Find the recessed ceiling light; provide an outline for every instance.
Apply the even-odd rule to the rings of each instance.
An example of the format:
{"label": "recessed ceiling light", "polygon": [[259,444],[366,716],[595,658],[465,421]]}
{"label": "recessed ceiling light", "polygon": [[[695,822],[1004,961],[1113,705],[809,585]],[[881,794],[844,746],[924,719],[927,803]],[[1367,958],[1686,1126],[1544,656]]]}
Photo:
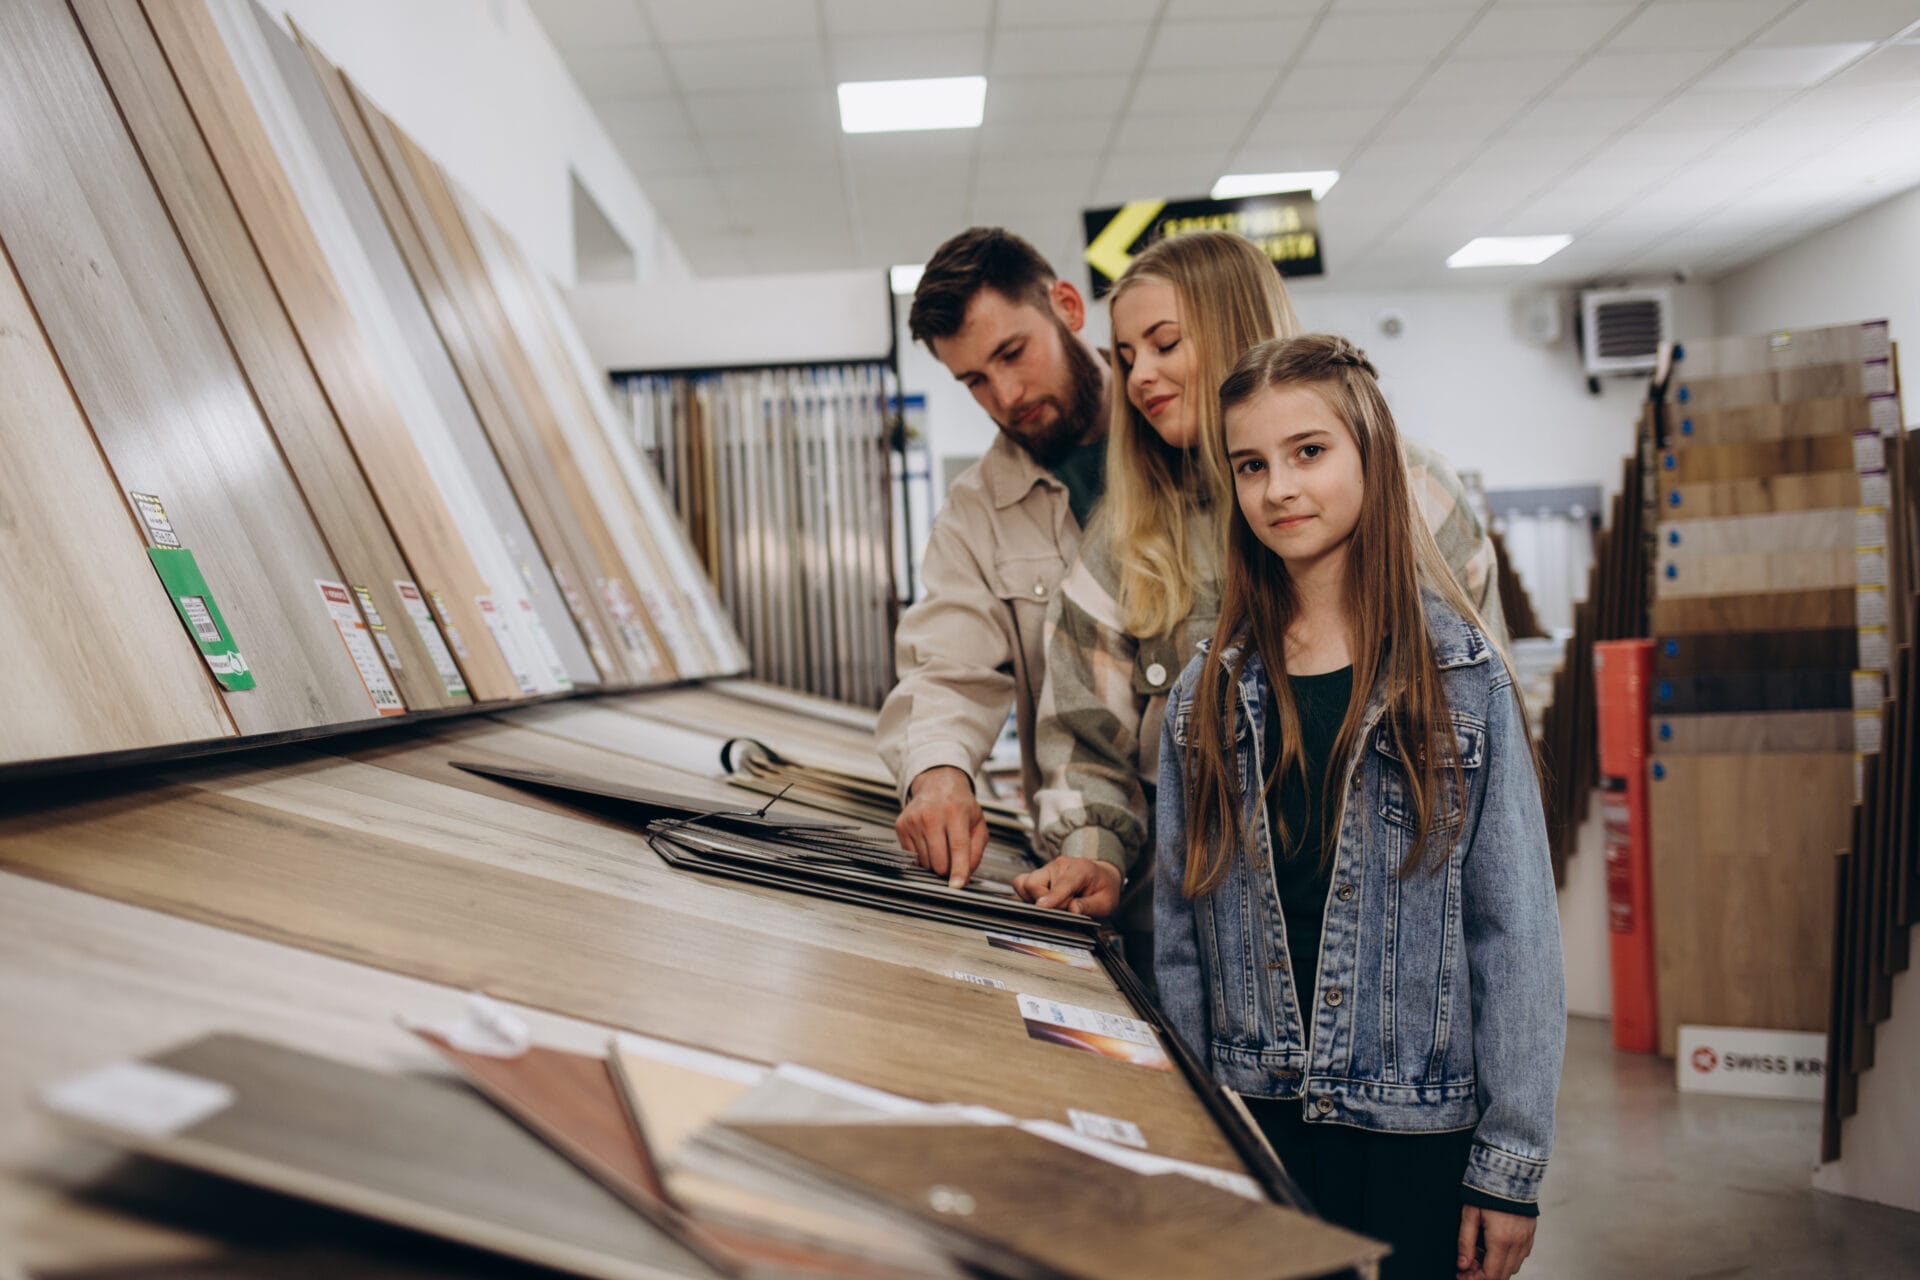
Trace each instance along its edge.
{"label": "recessed ceiling light", "polygon": [[1572,243],[1573,237],[1568,234],[1496,237],[1481,237],[1471,240],[1447,259],[1448,268],[1464,268],[1537,264],[1553,256]]}
{"label": "recessed ceiling light", "polygon": [[1225,175],[1212,187],[1211,198],[1218,200],[1275,193],[1309,190],[1316,201],[1323,198],[1339,179],[1339,170],[1276,173],[1238,174]]}
{"label": "recessed ceiling light", "polygon": [[980,76],[840,83],[837,88],[843,133],[859,133],[951,129],[979,127],[983,117],[986,80]]}
{"label": "recessed ceiling light", "polygon": [[898,295],[913,295],[925,270],[925,264],[904,264],[891,266],[890,271],[891,292]]}

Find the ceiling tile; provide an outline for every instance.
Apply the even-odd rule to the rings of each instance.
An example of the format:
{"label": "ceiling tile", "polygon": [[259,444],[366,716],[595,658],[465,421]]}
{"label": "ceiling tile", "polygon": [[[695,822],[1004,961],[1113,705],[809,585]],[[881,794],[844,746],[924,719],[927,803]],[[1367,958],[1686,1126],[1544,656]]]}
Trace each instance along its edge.
{"label": "ceiling tile", "polygon": [[678,97],[667,96],[604,99],[593,104],[594,113],[610,134],[623,139],[637,140],[685,135],[691,130],[691,122]]}
{"label": "ceiling tile", "polygon": [[1417,175],[1430,181],[1439,178],[1468,159],[1482,144],[1479,138],[1456,134],[1441,137],[1416,139],[1381,136],[1370,143],[1344,167],[1343,183],[1347,174],[1381,176],[1405,175],[1410,181]]}
{"label": "ceiling tile", "polygon": [[1334,144],[1346,147],[1359,143],[1381,123],[1388,109],[1380,106],[1315,108],[1284,105],[1274,108],[1256,123],[1248,139],[1249,144],[1265,143],[1282,144],[1299,141],[1311,144]]}
{"label": "ceiling tile", "polygon": [[1530,54],[1581,54],[1595,47],[1633,14],[1634,5],[1578,3],[1545,7],[1498,6],[1484,15],[1461,42],[1456,52],[1461,56],[1484,57]]}
{"label": "ceiling tile", "polygon": [[1828,86],[1849,86],[1888,83],[1915,83],[1920,87],[1920,42],[1886,45],[1828,81]]}
{"label": "ceiling tile", "polygon": [[1149,52],[1147,66],[1153,69],[1216,67],[1268,67],[1276,74],[1289,61],[1307,32],[1310,23],[1304,18],[1271,20],[1162,22]]}
{"label": "ceiling tile", "polygon": [[1115,74],[1096,76],[1028,76],[1024,77],[990,76],[984,115],[984,124],[1025,124],[1063,118],[1093,118],[1106,122],[1121,111],[1126,102],[1130,78],[1126,75]]}
{"label": "ceiling tile", "polygon": [[1220,171],[1224,173],[1255,173],[1311,171],[1342,168],[1345,156],[1352,150],[1349,144],[1310,138],[1284,137],[1277,139],[1251,141],[1226,159]]}
{"label": "ceiling tile", "polygon": [[707,151],[690,136],[658,136],[646,138],[627,137],[615,132],[610,134],[617,148],[645,189],[651,190],[650,180],[659,176],[706,172],[710,164]]}
{"label": "ceiling tile", "polygon": [[1102,117],[1039,117],[1027,121],[1015,120],[984,124],[978,133],[980,155],[1020,154],[1051,155],[1103,154],[1113,128],[1111,119]]}
{"label": "ceiling tile", "polygon": [[1145,24],[1155,18],[1161,8],[1161,0],[1019,0],[999,4],[996,21],[1001,29],[1035,27],[1097,27],[1118,24]]}
{"label": "ceiling tile", "polygon": [[1011,156],[981,158],[974,172],[974,196],[976,200],[984,195],[1022,197],[1030,204],[1037,203],[1037,196],[1070,192],[1067,203],[1076,205],[1081,194],[1096,178],[1101,162],[1097,155],[1088,154],[1077,157]]}
{"label": "ceiling tile", "polygon": [[1218,176],[1215,165],[1204,161],[1197,163],[1189,157],[1170,157],[1158,152],[1142,153],[1116,152],[1109,156],[1095,187],[1095,197],[1120,201],[1143,198],[1173,198],[1205,195]]}
{"label": "ceiling tile", "polygon": [[1794,0],[1686,0],[1682,2],[1657,3],[1644,8],[1609,45],[1609,51],[1632,51],[1689,48],[1728,50],[1745,42],[1796,4]]}
{"label": "ceiling tile", "polygon": [[652,35],[639,0],[530,0],[533,13],[554,44],[564,50],[572,47],[617,44],[652,43]]}
{"label": "ceiling tile", "polygon": [[735,91],[745,85],[761,89],[806,88],[831,89],[818,40],[811,39],[795,41],[766,41],[668,45],[665,53],[682,88],[689,93]]}
{"label": "ceiling tile", "polygon": [[1757,43],[1765,45],[1810,44],[1831,41],[1876,41],[1896,36],[1920,23],[1920,15],[1911,0],[1821,0],[1800,6],[1758,37]]}
{"label": "ceiling tile", "polygon": [[1477,147],[1488,135],[1514,118],[1519,105],[1511,102],[1430,102],[1401,109],[1387,124],[1381,134],[1382,139],[1423,139],[1450,136],[1470,138]]}
{"label": "ceiling tile", "polygon": [[1103,23],[1089,27],[1035,28],[998,32],[992,43],[989,66],[989,75],[1049,75],[1069,70],[1079,73],[1132,72],[1140,62],[1151,27],[1146,24],[1119,24]]}
{"label": "ceiling tile", "polygon": [[693,129],[702,135],[771,131],[790,136],[803,131],[837,135],[839,130],[837,110],[832,94],[814,90],[783,90],[769,92],[698,93],[687,95],[684,100]]}
{"label": "ceiling tile", "polygon": [[[1806,126],[1826,132],[1835,141],[1911,104],[1916,98],[1916,86],[1902,82],[1850,87],[1822,87],[1800,95],[1769,118],[1764,128]],[[1909,143],[1920,134],[1909,134]]]}
{"label": "ceiling tile", "polygon": [[1731,129],[1671,132],[1634,130],[1614,140],[1592,158],[1593,163],[1624,168],[1644,165],[1650,170],[1667,170],[1704,157],[1729,136]]}
{"label": "ceiling tile", "polygon": [[714,179],[722,195],[737,214],[753,217],[765,205],[778,204],[784,209],[821,216],[846,216],[847,196],[837,173],[827,174],[814,170],[783,173],[759,165],[736,170],[716,172]]}
{"label": "ceiling tile", "polygon": [[1274,102],[1313,106],[1393,105],[1405,97],[1429,66],[1426,61],[1382,60],[1373,62],[1294,66],[1276,93]]}
{"label": "ceiling tile", "polygon": [[786,172],[798,169],[815,168],[828,172],[836,171],[838,156],[835,138],[808,132],[782,133],[763,130],[706,135],[702,139],[705,153],[716,170],[759,167]]}
{"label": "ceiling tile", "polygon": [[658,176],[643,183],[644,193],[649,203],[670,223],[685,216],[711,219],[717,222],[726,216],[726,202],[718,184],[711,175],[702,174]]}
{"label": "ceiling tile", "polygon": [[987,35],[984,28],[974,31],[876,35],[837,35],[828,40],[829,77],[835,82],[981,75],[985,72]]}
{"label": "ceiling tile", "polygon": [[1248,130],[1249,113],[1236,111],[1227,113],[1179,114],[1157,112],[1131,113],[1121,120],[1112,142],[1113,149],[1124,151],[1142,151],[1163,148],[1171,152],[1210,149],[1222,153]]}
{"label": "ceiling tile", "polygon": [[1734,53],[1700,79],[1697,87],[1711,91],[1734,90],[1795,89],[1811,86],[1834,74],[1869,50],[1871,46],[1863,42],[1744,49]]}
{"label": "ceiling tile", "polygon": [[1685,86],[1714,61],[1716,54],[1710,51],[1677,50],[1668,52],[1604,53],[1591,57],[1562,83],[1559,93],[1569,96],[1609,96],[1639,94],[1664,95]]}
{"label": "ceiling tile", "polygon": [[1174,21],[1217,18],[1264,18],[1286,15],[1311,17],[1324,7],[1324,0],[1167,0],[1163,20]]}
{"label": "ceiling tile", "polygon": [[673,89],[666,63],[657,48],[649,44],[608,44],[572,48],[564,51],[563,58],[576,84],[589,99],[637,96],[669,92]]}
{"label": "ceiling tile", "polygon": [[1217,68],[1206,70],[1149,70],[1142,74],[1128,103],[1133,112],[1152,111],[1181,112],[1197,109],[1239,110],[1250,111],[1262,101],[1273,87],[1277,75],[1267,68]]}
{"label": "ceiling tile", "polygon": [[1793,95],[1788,91],[1713,92],[1691,90],[1665,104],[1639,128],[1654,131],[1685,131],[1694,129],[1719,127],[1736,128],[1749,124],[1784,105]]}
{"label": "ceiling tile", "polygon": [[1402,59],[1432,59],[1474,19],[1471,10],[1432,10],[1422,9],[1396,13],[1332,13],[1322,21],[1304,50],[1303,61],[1318,63]]}
{"label": "ceiling tile", "polygon": [[697,4],[682,0],[647,0],[647,8],[657,37],[664,45],[709,42],[790,40],[801,37],[812,39],[819,35],[817,11],[814,4],[768,3],[764,0],[698,0]]}
{"label": "ceiling tile", "polygon": [[1522,57],[1479,58],[1451,58],[1438,67],[1413,98],[1414,105],[1426,101],[1526,101],[1550,89],[1568,74],[1575,61],[1568,55],[1533,55]]}
{"label": "ceiling tile", "polygon": [[1624,127],[1649,111],[1659,100],[1657,96],[1643,95],[1595,97],[1569,96],[1562,91],[1530,107],[1513,122],[1511,132],[1517,134],[1555,135],[1590,130],[1609,132]]}
{"label": "ceiling tile", "polygon": [[992,15],[992,0],[820,0],[829,32],[838,35],[861,36],[909,32],[986,30]]}

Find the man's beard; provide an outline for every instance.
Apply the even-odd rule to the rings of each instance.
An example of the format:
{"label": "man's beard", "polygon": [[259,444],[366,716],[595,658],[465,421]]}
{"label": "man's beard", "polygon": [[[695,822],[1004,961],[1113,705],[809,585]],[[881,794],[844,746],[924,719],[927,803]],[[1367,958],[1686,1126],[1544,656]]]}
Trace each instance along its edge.
{"label": "man's beard", "polygon": [[1050,396],[1016,407],[1013,417],[1039,404],[1052,404],[1056,411],[1055,420],[1048,426],[1024,429],[1003,422],[999,425],[1021,443],[1041,465],[1050,467],[1060,461],[1098,426],[1103,407],[1105,382],[1102,368],[1083,343],[1057,317],[1054,322],[1059,334],[1069,369],[1068,401],[1063,404],[1058,397]]}

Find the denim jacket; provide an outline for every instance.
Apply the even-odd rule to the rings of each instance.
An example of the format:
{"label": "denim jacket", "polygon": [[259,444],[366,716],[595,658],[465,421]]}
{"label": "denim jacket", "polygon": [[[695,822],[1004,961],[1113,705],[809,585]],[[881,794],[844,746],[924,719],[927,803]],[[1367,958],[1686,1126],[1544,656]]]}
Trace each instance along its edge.
{"label": "denim jacket", "polygon": [[1372,689],[1353,760],[1336,761],[1345,797],[1317,979],[1305,1011],[1294,987],[1260,787],[1268,683],[1257,653],[1249,656],[1237,689],[1241,702],[1235,751],[1246,818],[1258,810],[1254,855],[1237,857],[1220,888],[1195,900],[1184,895],[1187,793],[1184,763],[1197,674],[1210,655],[1203,646],[1170,694],[1160,756],[1155,865],[1155,966],[1161,1003],[1170,1024],[1225,1085],[1251,1096],[1301,1099],[1306,1120],[1401,1133],[1475,1130],[1464,1185],[1507,1200],[1536,1202],[1551,1147],[1565,1036],[1563,957],[1541,797],[1509,670],[1479,630],[1430,593],[1425,599],[1427,623],[1454,722],[1467,795],[1443,777],[1435,826],[1465,823],[1445,867],[1397,875],[1416,833],[1402,768],[1382,734],[1383,688]]}

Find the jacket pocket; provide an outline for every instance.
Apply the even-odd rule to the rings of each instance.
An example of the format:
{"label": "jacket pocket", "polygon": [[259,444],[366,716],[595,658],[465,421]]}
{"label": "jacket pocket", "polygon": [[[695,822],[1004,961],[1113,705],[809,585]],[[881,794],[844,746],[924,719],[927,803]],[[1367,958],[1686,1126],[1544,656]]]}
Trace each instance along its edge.
{"label": "jacket pocket", "polygon": [[[1483,719],[1457,711],[1452,715],[1457,756],[1462,775],[1457,781],[1450,769],[1442,769],[1438,781],[1439,805],[1433,814],[1432,829],[1438,831],[1461,825],[1465,806],[1460,784],[1471,792],[1474,773],[1483,764],[1487,729]],[[1373,734],[1373,749],[1380,777],[1378,812],[1381,818],[1410,832],[1418,828],[1418,816],[1413,800],[1413,786],[1402,763],[1393,728],[1383,723]]]}

